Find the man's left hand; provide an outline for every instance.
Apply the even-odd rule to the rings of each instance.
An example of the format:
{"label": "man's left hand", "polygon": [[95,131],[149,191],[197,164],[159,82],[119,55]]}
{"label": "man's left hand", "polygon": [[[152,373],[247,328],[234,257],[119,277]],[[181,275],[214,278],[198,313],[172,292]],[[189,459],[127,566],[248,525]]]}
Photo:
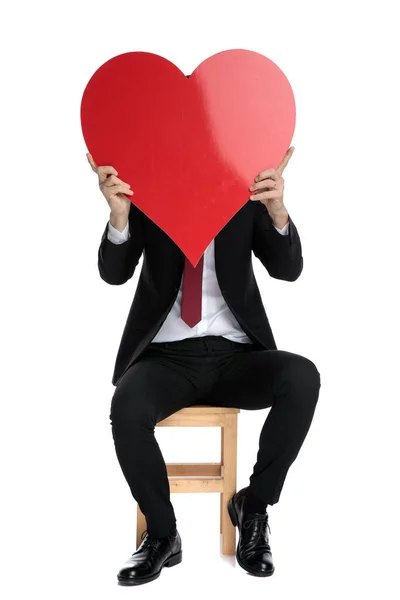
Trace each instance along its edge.
{"label": "man's left hand", "polygon": [[248,189],[257,192],[250,196],[250,200],[257,200],[261,202],[265,205],[270,216],[276,226],[282,228],[288,221],[288,212],[284,204],[283,198],[284,188],[284,181],[282,174],[288,163],[294,151],[294,147],[290,147],[286,153],[282,161],[279,165],[277,169],[272,168],[262,172],[255,177],[255,183]]}

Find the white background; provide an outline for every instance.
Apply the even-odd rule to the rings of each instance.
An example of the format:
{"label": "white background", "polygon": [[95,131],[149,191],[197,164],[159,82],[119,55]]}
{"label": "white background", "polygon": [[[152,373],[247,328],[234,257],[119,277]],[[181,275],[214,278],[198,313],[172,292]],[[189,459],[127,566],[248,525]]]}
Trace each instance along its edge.
{"label": "white background", "polygon": [[[182,598],[212,595],[308,599],[398,597],[399,520],[398,467],[399,392],[397,387],[399,322],[397,217],[399,196],[398,33],[394,2],[204,2],[114,2],[72,3],[29,2],[11,3],[2,11],[1,177],[2,375],[1,457],[2,461],[1,585],[9,589],[4,597],[78,598],[115,598],[132,593],[154,598],[166,593]],[[231,47],[260,51],[279,65],[295,90],[297,113],[294,154],[285,172],[285,203],[301,235],[305,269],[297,282],[274,281],[255,258],[254,268],[278,347],[312,358],[321,373],[322,387],[313,423],[299,455],[289,471],[279,503],[269,508],[275,575],[267,579],[249,576],[231,557],[220,556],[219,496],[211,494],[176,494],[172,497],[185,552],[182,564],[162,571],[159,579],[130,592],[116,585],[116,572],[135,549],[136,505],[120,470],[114,450],[109,419],[114,359],[142,265],[124,286],[107,286],[97,272],[97,249],[110,211],[85,156],[86,150],[80,127],[80,100],[87,81],[101,64],[119,53],[140,50],[162,54],[188,74],[206,57]],[[172,430],[159,428],[156,434],[167,462],[186,460],[217,461],[219,445],[217,429]],[[259,434],[269,409],[239,415],[238,489],[246,485],[255,460]]]}

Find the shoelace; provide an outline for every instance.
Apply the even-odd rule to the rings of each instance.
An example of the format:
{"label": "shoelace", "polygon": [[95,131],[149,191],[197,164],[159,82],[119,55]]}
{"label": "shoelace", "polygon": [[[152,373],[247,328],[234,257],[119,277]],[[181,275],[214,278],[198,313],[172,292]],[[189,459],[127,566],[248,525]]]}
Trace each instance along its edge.
{"label": "shoelace", "polygon": [[264,526],[264,530],[261,526],[261,533],[265,533],[267,527],[269,531],[271,534],[271,530],[268,521],[268,517],[266,514],[254,513],[249,513],[246,519],[243,524],[244,528],[248,528],[255,521],[260,521],[262,526]]}
{"label": "shoelace", "polygon": [[[148,545],[154,545],[152,546],[158,545],[159,541],[159,538],[153,538],[149,535],[148,539],[147,541]],[[143,541],[144,538],[148,532],[146,528],[141,535],[141,540]]]}
{"label": "shoelace", "polygon": [[[153,538],[150,536],[148,536],[147,543],[149,546],[153,546],[157,545],[159,541],[158,538]],[[148,532],[146,528],[141,535],[141,540],[143,541],[144,538]]]}

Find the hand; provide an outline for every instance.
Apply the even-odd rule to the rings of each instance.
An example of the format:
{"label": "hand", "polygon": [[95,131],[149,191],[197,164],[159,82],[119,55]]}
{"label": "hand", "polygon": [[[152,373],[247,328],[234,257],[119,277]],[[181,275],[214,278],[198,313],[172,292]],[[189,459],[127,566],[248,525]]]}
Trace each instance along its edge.
{"label": "hand", "polygon": [[270,190],[257,193],[249,197],[252,200],[257,200],[263,203],[266,207],[270,216],[275,221],[289,213],[283,203],[284,181],[282,174],[288,163],[294,151],[294,147],[290,147],[286,153],[282,161],[276,170],[272,168],[264,171],[255,177],[255,183],[249,188],[251,191],[266,190]]}
{"label": "hand", "polygon": [[119,173],[111,166],[97,166],[89,152],[86,156],[94,172],[98,175],[99,185],[101,191],[105,197],[110,207],[112,214],[116,216],[124,216],[129,215],[131,200],[124,194],[134,194],[134,192],[130,190],[130,185],[124,182],[116,176]]}

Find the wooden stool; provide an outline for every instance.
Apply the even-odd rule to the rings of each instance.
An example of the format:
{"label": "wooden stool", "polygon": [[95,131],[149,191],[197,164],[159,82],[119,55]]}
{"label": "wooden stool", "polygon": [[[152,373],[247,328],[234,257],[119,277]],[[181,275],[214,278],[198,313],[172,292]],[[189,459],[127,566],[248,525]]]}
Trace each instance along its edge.
{"label": "wooden stool", "polygon": [[[234,555],[236,550],[236,527],[233,526],[228,513],[227,506],[229,499],[236,493],[237,459],[237,420],[240,409],[199,405],[195,405],[182,409],[157,423],[156,427],[221,427],[221,461],[217,463],[166,463],[171,493],[176,492],[194,493],[203,492],[218,492],[220,496],[220,533],[222,533],[222,554]],[[146,520],[137,503],[137,523],[136,542],[138,548],[142,541],[141,536],[146,527]]]}

